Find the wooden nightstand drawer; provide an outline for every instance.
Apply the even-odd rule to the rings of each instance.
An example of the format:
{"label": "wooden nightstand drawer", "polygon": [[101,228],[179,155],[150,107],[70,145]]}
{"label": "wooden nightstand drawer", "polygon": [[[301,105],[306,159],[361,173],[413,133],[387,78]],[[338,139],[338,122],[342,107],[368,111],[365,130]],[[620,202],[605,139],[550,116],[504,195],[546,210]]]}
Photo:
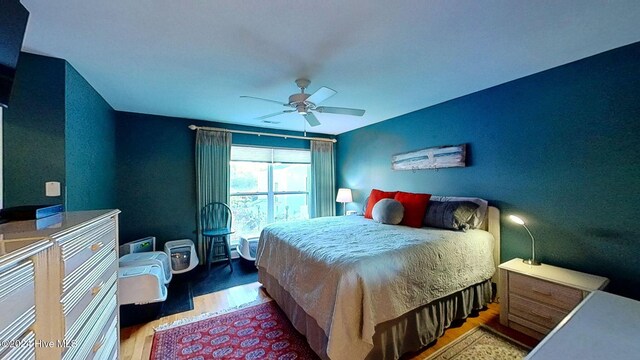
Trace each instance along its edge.
{"label": "wooden nightstand drawer", "polygon": [[547,328],[550,329],[554,327],[567,315],[569,311],[563,311],[559,309],[542,304],[536,302],[512,293],[509,299],[509,313]]}
{"label": "wooden nightstand drawer", "polygon": [[540,340],[546,336],[552,329],[544,327],[525,319],[516,316],[512,314],[508,314],[508,326],[513,329],[525,334],[536,339]]}
{"label": "wooden nightstand drawer", "polygon": [[551,305],[564,310],[567,310],[565,314],[574,308],[583,298],[583,293],[581,290],[557,284],[527,276],[515,273],[510,273],[509,278],[509,286],[510,292],[528,298],[532,299],[540,303]]}
{"label": "wooden nightstand drawer", "polygon": [[580,303],[584,297],[592,291],[604,288],[609,280],[605,278],[545,264],[534,266],[525,263],[520,259],[516,258],[500,265],[500,286],[499,290],[501,302],[500,315],[500,323],[511,328],[535,338],[541,339],[547,334],[570,313],[572,309]]}

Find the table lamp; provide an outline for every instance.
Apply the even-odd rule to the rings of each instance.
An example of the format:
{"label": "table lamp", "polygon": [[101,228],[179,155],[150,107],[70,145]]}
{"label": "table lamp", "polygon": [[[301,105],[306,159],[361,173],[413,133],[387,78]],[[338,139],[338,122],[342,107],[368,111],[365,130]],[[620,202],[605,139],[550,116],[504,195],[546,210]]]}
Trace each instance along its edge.
{"label": "table lamp", "polygon": [[339,202],[343,204],[344,215],[346,215],[346,203],[351,202],[353,202],[352,194],[351,189],[345,188],[339,188],[337,193],[336,202]]}
{"label": "table lamp", "polygon": [[510,220],[517,224],[522,225],[526,230],[530,236],[531,237],[532,255],[531,259],[529,259],[523,260],[523,262],[529,265],[541,265],[541,263],[536,260],[535,257],[535,240],[532,234],[527,227],[523,219],[515,215],[509,215]]}

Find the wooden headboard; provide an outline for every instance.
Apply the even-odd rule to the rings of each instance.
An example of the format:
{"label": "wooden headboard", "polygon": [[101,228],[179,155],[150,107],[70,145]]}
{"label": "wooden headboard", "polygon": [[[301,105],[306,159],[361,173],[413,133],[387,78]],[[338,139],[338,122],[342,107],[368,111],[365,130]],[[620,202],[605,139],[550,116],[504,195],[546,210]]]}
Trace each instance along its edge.
{"label": "wooden headboard", "polygon": [[488,208],[486,221],[485,222],[486,227],[485,230],[492,234],[495,240],[493,256],[496,270],[491,280],[499,286],[499,274],[498,267],[500,263],[500,249],[501,245],[500,230],[500,211],[497,207],[489,206]]}

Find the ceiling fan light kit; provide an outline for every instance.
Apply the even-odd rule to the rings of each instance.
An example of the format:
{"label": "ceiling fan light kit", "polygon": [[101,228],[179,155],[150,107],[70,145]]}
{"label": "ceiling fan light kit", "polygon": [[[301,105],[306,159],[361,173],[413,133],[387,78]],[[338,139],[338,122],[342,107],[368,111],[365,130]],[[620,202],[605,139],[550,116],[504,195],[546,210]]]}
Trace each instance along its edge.
{"label": "ceiling fan light kit", "polygon": [[309,79],[298,79],[294,82],[300,88],[300,92],[289,96],[288,103],[283,103],[273,100],[250,96],[241,96],[241,98],[246,98],[266,101],[278,104],[295,109],[293,110],[286,110],[275,113],[262,116],[255,119],[261,120],[286,113],[296,112],[304,117],[309,125],[313,127],[321,124],[313,112],[357,116],[363,116],[366,110],[337,107],[325,107],[316,105],[328,99],[337,93],[335,90],[323,86],[312,94],[305,93],[305,89],[310,85]]}

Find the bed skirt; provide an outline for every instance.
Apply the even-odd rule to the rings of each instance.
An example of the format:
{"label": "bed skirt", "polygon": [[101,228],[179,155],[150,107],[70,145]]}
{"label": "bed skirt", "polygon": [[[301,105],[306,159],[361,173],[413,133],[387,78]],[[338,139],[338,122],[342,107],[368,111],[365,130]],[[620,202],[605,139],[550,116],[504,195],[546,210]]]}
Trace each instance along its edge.
{"label": "bed skirt", "polygon": [[[466,318],[472,311],[481,309],[491,302],[492,296],[492,287],[490,279],[469,287],[449,296],[436,300],[398,318],[376,325],[374,337],[374,349],[367,355],[366,359],[378,360],[399,359],[404,353],[416,351],[429,344],[442,335],[447,327],[455,320]],[[259,280],[263,285],[271,298],[275,300],[291,321],[295,328],[305,336],[311,348],[323,359],[329,359],[326,354],[327,336],[314,319],[308,315],[292,298],[288,292],[280,286],[277,280],[262,269],[259,269]]]}

